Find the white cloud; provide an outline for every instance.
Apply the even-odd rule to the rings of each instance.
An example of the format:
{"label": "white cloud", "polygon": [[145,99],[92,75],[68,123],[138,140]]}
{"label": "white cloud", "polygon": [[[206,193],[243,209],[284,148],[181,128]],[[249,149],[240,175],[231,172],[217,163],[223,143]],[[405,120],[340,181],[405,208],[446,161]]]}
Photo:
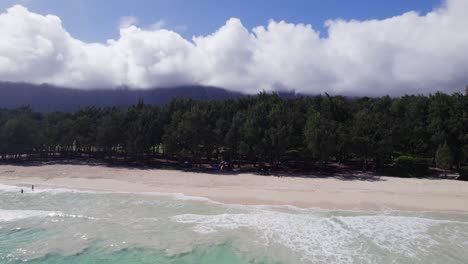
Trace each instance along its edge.
{"label": "white cloud", "polygon": [[449,0],[441,7],[425,15],[411,12],[383,20],[355,21],[333,20],[327,21],[328,37],[324,38],[309,25],[270,21],[267,26],[259,26],[250,31],[243,26],[240,20],[233,18],[215,32],[207,36],[198,36],[188,41],[174,31],[163,29],[167,24],[163,20],[148,28],[139,28],[136,17],[126,17],[121,20],[119,38],[105,43],[86,43],[74,38],[63,28],[60,18],[52,15],[41,15],[33,13],[18,4],[0,15],[0,80],[40,83],[44,82],[79,88],[110,87],[125,85],[137,88],[191,84],[213,85],[250,93],[256,93],[262,90],[294,89],[303,93],[324,93],[355,95],[399,95],[405,93],[428,93],[440,90],[448,92],[461,91],[468,82],[468,33],[466,35],[468,0]]}

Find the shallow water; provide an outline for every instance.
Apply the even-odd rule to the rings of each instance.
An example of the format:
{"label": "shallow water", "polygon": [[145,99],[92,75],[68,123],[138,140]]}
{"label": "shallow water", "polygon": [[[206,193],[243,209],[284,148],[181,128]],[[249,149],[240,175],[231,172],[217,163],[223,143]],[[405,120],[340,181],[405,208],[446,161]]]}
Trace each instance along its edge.
{"label": "shallow water", "polygon": [[82,192],[64,189],[38,189],[34,192],[29,191],[21,195],[17,186],[0,186],[0,263],[14,264],[19,263],[172,263],[318,263],[468,263],[468,215],[423,213],[338,211],[281,207],[225,205],[182,195],[137,194]]}

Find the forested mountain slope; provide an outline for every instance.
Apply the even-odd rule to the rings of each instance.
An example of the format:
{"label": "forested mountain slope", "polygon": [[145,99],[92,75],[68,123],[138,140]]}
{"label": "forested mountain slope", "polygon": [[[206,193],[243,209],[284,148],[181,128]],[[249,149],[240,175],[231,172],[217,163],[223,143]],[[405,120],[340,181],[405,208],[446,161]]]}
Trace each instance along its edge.
{"label": "forested mountain slope", "polygon": [[10,109],[28,105],[35,111],[44,112],[58,111],[65,112],[73,111],[90,106],[103,107],[115,106],[126,107],[136,103],[141,100],[148,104],[157,105],[161,106],[168,103],[172,98],[183,97],[199,100],[222,100],[241,97],[244,94],[228,91],[221,88],[202,86],[183,86],[167,88],[158,88],[143,90],[138,90],[125,88],[111,89],[103,89],[83,90],[66,88],[47,85],[37,85],[22,83],[16,83],[0,82],[0,108],[8,108]]}

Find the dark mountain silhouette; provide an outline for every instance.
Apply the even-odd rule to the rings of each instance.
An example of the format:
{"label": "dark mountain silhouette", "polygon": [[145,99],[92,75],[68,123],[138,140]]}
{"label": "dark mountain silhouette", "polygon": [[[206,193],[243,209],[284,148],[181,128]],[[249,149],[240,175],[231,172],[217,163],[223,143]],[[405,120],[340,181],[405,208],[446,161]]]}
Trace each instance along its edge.
{"label": "dark mountain silhouette", "polygon": [[0,108],[15,108],[28,105],[34,110],[43,112],[60,111],[73,111],[83,107],[92,106],[102,107],[113,106],[127,107],[141,100],[148,104],[163,105],[167,103],[173,98],[178,97],[191,98],[197,100],[223,100],[242,97],[247,95],[240,93],[233,92],[220,88],[204,86],[182,86],[167,88],[159,88],[143,90],[137,90],[125,88],[111,89],[84,90],[59,87],[45,84],[41,85],[37,85],[22,83],[0,82]]}

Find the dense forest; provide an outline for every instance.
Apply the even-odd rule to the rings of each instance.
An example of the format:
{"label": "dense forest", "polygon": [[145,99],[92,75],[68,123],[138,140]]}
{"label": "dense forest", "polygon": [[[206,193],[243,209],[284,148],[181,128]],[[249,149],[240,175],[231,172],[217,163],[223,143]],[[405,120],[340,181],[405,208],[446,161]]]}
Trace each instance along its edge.
{"label": "dense forest", "polygon": [[407,177],[427,176],[431,167],[465,172],[468,158],[468,96],[458,93],[451,95],[440,93],[427,96],[415,96],[368,98],[350,98],[326,95],[313,97],[283,98],[275,94],[260,93],[256,96],[218,101],[197,101],[189,99],[174,99],[163,107],[146,104],[142,101],[128,108],[110,107],[102,108],[88,107],[72,113],[57,112],[45,113],[33,112],[29,106],[11,110],[0,110],[0,153],[2,162],[46,161],[57,160],[97,160],[101,162],[151,165],[157,167],[166,166],[219,169],[218,164],[222,164],[223,169],[236,170],[241,169],[287,171],[328,171],[334,168],[345,168],[366,171],[381,172]]}

